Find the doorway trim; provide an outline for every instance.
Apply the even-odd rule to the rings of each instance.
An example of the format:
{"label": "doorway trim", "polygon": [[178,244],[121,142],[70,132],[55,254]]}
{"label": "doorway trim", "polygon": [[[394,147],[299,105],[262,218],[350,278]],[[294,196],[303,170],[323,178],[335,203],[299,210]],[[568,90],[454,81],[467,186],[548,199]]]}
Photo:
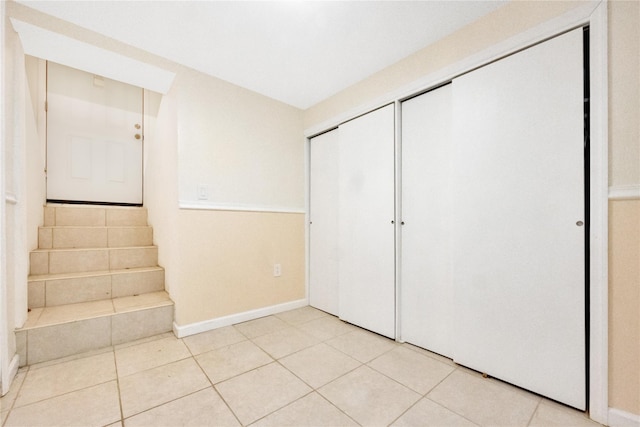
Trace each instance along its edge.
{"label": "doorway trim", "polygon": [[589,261],[590,265],[589,378],[589,415],[592,420],[608,425],[608,206],[608,34],[607,0],[599,0],[586,3],[552,19],[457,62],[366,103],[346,111],[305,130],[306,184],[305,188],[307,219],[306,223],[307,261],[306,281],[307,297],[309,288],[309,249],[308,245],[309,227],[309,142],[311,138],[333,128],[346,121],[392,102],[397,102],[438,86],[462,74],[570,30],[588,25],[590,29],[590,84],[591,106],[590,119],[591,135],[590,158],[590,252]]}

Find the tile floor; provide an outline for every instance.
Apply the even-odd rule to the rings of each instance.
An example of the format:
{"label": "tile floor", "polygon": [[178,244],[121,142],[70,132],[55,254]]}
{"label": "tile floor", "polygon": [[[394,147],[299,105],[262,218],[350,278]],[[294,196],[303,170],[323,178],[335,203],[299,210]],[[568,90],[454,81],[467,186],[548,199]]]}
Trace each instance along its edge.
{"label": "tile floor", "polygon": [[310,306],[180,339],[170,333],[86,354],[31,366],[20,370],[9,394],[0,400],[2,426],[162,426],[240,426],[383,426],[599,426],[581,413],[530,393],[456,365],[450,360],[407,344],[400,344],[343,322]]}

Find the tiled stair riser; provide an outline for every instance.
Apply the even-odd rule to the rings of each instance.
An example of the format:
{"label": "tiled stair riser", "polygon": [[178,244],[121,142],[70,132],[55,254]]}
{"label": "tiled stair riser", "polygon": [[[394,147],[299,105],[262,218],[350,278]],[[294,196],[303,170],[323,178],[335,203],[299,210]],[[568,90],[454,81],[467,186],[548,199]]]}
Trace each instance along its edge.
{"label": "tiled stair riser", "polygon": [[40,327],[18,330],[16,334],[17,346],[21,366],[30,365],[99,349],[171,331],[173,322],[173,303],[168,300],[164,305],[136,310],[112,313],[96,317]]}
{"label": "tiled stair riser", "polygon": [[71,273],[115,270],[144,267],[152,267],[157,265],[157,247],[153,246],[143,247],[113,248],[83,249],[40,249],[30,253],[30,275],[38,275]]}
{"label": "tiled stair riser", "polygon": [[49,206],[45,206],[44,227],[57,226],[92,226],[96,227],[105,226],[147,226],[147,211],[143,208],[110,208],[88,207]]}
{"label": "tiled stair riser", "polygon": [[33,308],[78,303],[103,299],[129,296],[164,290],[164,270],[159,267],[138,269],[131,269],[91,274],[72,275],[42,278],[29,279],[28,300],[28,307]]}
{"label": "tiled stair riser", "polygon": [[63,249],[86,248],[111,248],[145,246],[151,246],[153,242],[152,228],[147,226],[107,227],[74,227],[70,226],[60,227],[43,227],[39,228],[39,249]]}

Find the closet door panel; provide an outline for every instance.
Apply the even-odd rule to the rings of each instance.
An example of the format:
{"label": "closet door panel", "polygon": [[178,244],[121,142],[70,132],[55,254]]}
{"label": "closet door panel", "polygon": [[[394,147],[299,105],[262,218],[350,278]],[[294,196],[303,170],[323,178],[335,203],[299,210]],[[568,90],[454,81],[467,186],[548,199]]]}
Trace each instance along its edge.
{"label": "closet door panel", "polygon": [[415,97],[402,103],[402,216],[400,295],[399,315],[402,340],[446,356],[451,356],[453,325],[453,295],[451,250],[451,187],[450,183],[451,111],[451,84]]}
{"label": "closet door panel", "polygon": [[338,175],[338,129],[313,137],[310,142],[310,209],[309,248],[310,252],[309,271],[310,276],[309,295],[310,305],[334,315],[338,315]]}
{"label": "closet door panel", "polygon": [[460,77],[453,82],[454,118],[454,235],[455,361],[580,409],[585,409],[585,243],[584,210],[582,30],[577,29]]}
{"label": "closet door panel", "polygon": [[395,337],[395,280],[394,181],[394,105],[388,105],[343,124],[339,129],[339,316],[349,322],[391,338]]}

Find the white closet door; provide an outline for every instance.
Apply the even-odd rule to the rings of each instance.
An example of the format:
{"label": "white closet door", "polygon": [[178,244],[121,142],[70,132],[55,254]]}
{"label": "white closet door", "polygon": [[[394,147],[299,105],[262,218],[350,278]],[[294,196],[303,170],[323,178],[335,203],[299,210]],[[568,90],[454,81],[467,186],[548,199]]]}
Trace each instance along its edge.
{"label": "white closet door", "polygon": [[459,363],[580,409],[585,409],[585,228],[580,225],[584,220],[582,29],[577,29],[460,77],[453,82],[454,120],[454,285],[456,313],[454,358]]}
{"label": "white closet door", "polygon": [[339,316],[349,322],[391,338],[395,337],[395,257],[394,237],[394,105],[389,105],[347,122],[339,127],[339,260]]}
{"label": "white closet door", "polygon": [[310,214],[309,241],[310,251],[309,272],[310,276],[309,295],[310,305],[334,315],[338,315],[338,163],[338,129],[310,139]]}
{"label": "white closet door", "polygon": [[414,98],[402,103],[402,237],[399,316],[402,340],[450,357],[453,337],[453,289],[452,278],[450,156],[451,136],[451,85],[447,85]]}

